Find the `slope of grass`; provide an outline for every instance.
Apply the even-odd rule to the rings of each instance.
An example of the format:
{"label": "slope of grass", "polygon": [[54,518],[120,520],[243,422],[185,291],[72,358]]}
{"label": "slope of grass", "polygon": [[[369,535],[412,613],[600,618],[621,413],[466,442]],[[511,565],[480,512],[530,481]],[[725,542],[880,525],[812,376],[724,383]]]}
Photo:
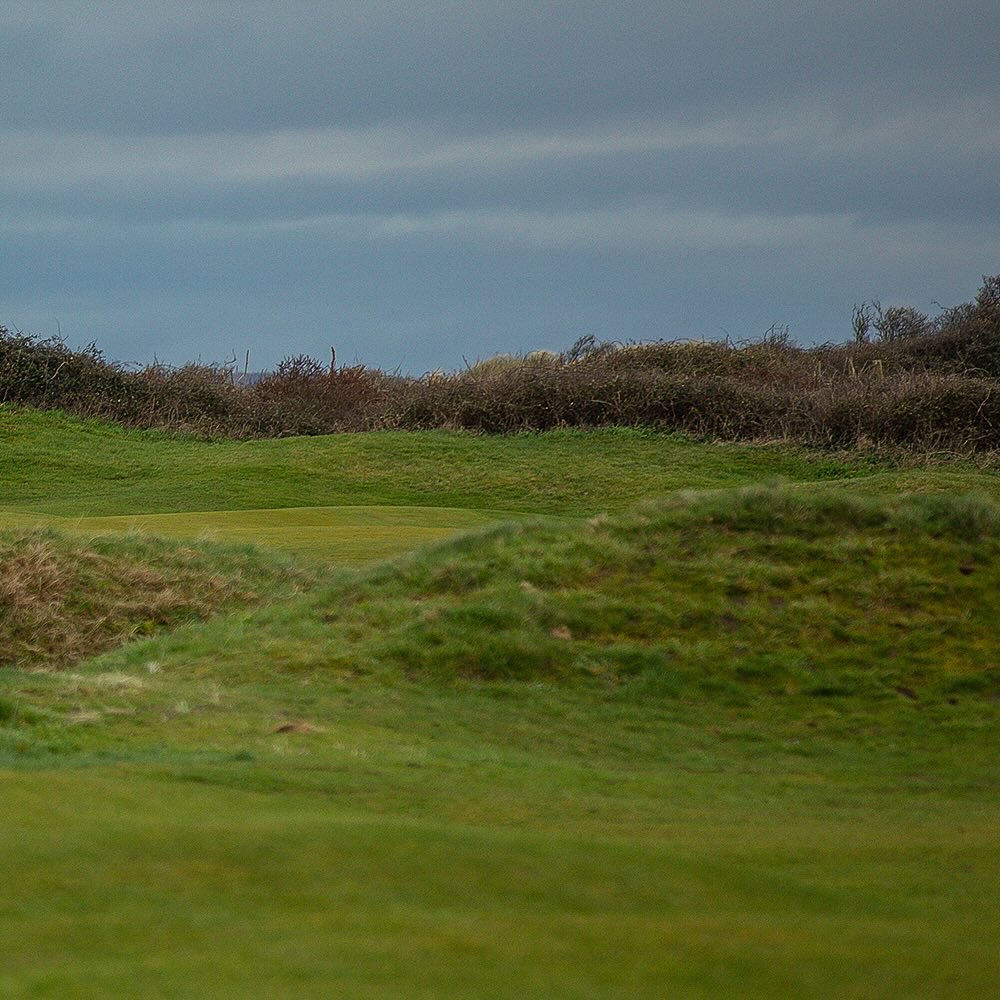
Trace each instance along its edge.
{"label": "slope of grass", "polygon": [[938,496],[884,500],[788,488],[684,495],[579,526],[545,523],[502,525],[336,581],[289,602],[210,621],[123,648],[60,675],[0,674],[7,719],[0,731],[8,803],[19,824],[0,835],[15,885],[0,916],[11,944],[0,982],[13,994],[181,996],[197,987],[235,995],[470,996],[988,996],[997,973],[995,891],[1000,865],[996,844],[998,507],[991,501]]}
{"label": "slope of grass", "polygon": [[[266,597],[294,585],[263,554],[217,553],[211,544],[91,537],[126,525],[239,538],[361,561],[439,530],[477,527],[476,532],[362,571],[324,570],[321,583],[296,596],[195,621],[52,672],[0,669],[0,845],[6,884],[0,899],[3,996],[702,997],[989,997],[997,980],[998,675],[998,477],[960,464],[896,467],[772,448],[721,447],[630,431],[489,439],[441,433],[212,444],[0,408],[0,506],[26,539],[45,538],[87,567],[106,552],[127,582],[131,557],[176,573],[177,553]],[[78,526],[74,535],[23,534],[33,523],[63,515]],[[489,527],[500,511],[521,511],[519,520]],[[735,489],[780,476],[787,485]]]}
{"label": "slope of grass", "polygon": [[0,508],[25,513],[90,516],[322,506],[424,506],[579,515],[626,508],[641,499],[682,487],[704,488],[730,486],[770,478],[810,481],[856,476],[873,468],[865,463],[776,447],[708,446],[681,438],[631,430],[573,431],[493,437],[447,432],[385,432],[245,442],[211,441],[124,430],[114,425],[62,415],[0,407],[0,466],[4,471]]}
{"label": "slope of grass", "polygon": [[[992,691],[1000,694],[997,655],[1000,615],[994,599],[1000,588],[1000,507],[988,501],[938,496],[862,501],[846,493],[756,489],[650,503],[619,517],[595,517],[581,528],[512,526],[478,538],[468,536],[430,557],[375,573],[367,587],[354,582],[321,597],[322,617],[335,637],[318,656],[332,663],[396,664],[404,670],[446,678],[553,680],[591,675],[616,683],[636,677],[653,691],[739,697],[761,688],[771,693],[862,694],[868,697],[938,684],[969,690],[993,678]],[[359,634],[366,620],[379,623],[362,649],[333,653],[344,645],[337,631]]]}

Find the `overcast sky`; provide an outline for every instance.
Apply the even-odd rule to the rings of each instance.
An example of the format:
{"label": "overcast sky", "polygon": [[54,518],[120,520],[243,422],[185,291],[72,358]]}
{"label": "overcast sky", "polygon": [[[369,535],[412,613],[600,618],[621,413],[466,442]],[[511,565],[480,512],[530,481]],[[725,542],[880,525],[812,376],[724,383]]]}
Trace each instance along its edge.
{"label": "overcast sky", "polygon": [[251,367],[269,367],[286,355],[306,353],[417,372],[503,352],[566,348],[584,333],[611,340],[755,337],[777,322],[802,342],[848,339],[852,304],[875,298],[927,310],[972,299],[982,275],[1000,272],[1000,52],[996,2],[714,2],[546,0],[210,3],[3,0],[0,4],[0,324],[45,337],[60,331],[74,347],[92,341],[119,361],[213,361],[251,351]]}

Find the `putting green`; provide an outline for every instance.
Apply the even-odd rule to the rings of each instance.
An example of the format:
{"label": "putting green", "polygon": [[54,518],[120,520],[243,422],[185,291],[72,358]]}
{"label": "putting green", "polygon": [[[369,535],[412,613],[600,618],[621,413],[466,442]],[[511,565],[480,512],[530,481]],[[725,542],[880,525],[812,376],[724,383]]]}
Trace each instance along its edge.
{"label": "putting green", "polygon": [[343,506],[195,512],[70,518],[0,510],[0,527],[51,526],[76,533],[97,534],[141,532],[168,538],[216,541],[238,544],[258,544],[351,566],[389,557],[466,530],[526,515],[507,512],[431,507],[395,506]]}

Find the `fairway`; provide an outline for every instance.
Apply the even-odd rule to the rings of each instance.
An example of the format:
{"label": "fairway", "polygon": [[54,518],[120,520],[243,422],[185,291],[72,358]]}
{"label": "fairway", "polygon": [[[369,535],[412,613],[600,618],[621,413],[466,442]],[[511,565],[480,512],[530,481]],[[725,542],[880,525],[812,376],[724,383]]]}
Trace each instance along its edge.
{"label": "fairway", "polygon": [[[39,787],[37,773],[6,778],[5,799],[22,823],[19,832],[0,831],[0,847],[11,870],[27,876],[7,886],[4,906],[20,932],[6,936],[0,989],[6,996],[185,996],[194,982],[207,995],[276,996],[348,994],[359,997],[661,995],[704,996],[988,996],[993,980],[982,958],[991,948],[990,932],[973,915],[989,904],[988,891],[971,872],[983,864],[989,816],[970,814],[959,833],[930,806],[904,827],[857,828],[857,798],[834,809],[813,791],[797,797],[762,777],[755,795],[742,794],[733,780],[676,778],[658,790],[676,803],[651,835],[538,828],[538,819],[513,825],[388,815],[317,793],[247,791],[181,780],[183,775],[125,776],[119,770],[52,775]],[[920,906],[946,889],[966,900],[946,937],[917,918]],[[394,762],[372,754],[365,765],[395,783]],[[899,883],[899,875],[921,879],[918,895]],[[422,759],[425,768],[448,767],[433,754]],[[692,798],[711,811],[710,822],[693,808]],[[780,818],[777,828],[761,837],[760,826]]]}
{"label": "fairway", "polygon": [[[867,997],[990,997],[998,977],[997,714],[1000,489],[997,474],[955,461],[927,467],[770,447],[713,446],[671,436],[619,431],[488,438],[442,432],[232,443],[126,432],[106,424],[0,408],[0,532],[55,528],[52,557],[83,559],[91,585],[103,594],[106,559],[146,552],[172,567],[203,553],[206,574],[230,573],[241,598],[227,610],[158,627],[141,607],[134,640],[60,669],[0,668],[0,791],[3,803],[0,995],[15,997]],[[302,567],[302,575],[231,549],[217,543],[259,544]]]}

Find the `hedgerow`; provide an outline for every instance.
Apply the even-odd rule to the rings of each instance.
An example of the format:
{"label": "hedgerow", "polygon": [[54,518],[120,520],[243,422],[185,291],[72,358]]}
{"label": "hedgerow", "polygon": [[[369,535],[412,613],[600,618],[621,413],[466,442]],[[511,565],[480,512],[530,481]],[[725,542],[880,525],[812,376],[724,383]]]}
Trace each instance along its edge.
{"label": "hedgerow", "polygon": [[40,340],[0,327],[0,401],[107,418],[133,427],[160,428],[212,436],[263,437],[379,429],[453,428],[496,434],[563,427],[640,426],[728,440],[785,440],[816,446],[882,446],[966,452],[1000,449],[1000,276],[985,277],[975,300],[928,317],[909,307],[855,306],[852,341],[805,348],[791,342],[786,329],[773,328],[759,340],[745,343],[664,341],[624,345],[583,338],[562,354],[539,352],[522,357],[498,356],[455,372],[406,377],[363,366],[335,367],[303,355],[286,358],[274,371],[249,382],[231,365],[150,366],[136,371],[104,358],[94,345],[74,351],[59,339]]}

